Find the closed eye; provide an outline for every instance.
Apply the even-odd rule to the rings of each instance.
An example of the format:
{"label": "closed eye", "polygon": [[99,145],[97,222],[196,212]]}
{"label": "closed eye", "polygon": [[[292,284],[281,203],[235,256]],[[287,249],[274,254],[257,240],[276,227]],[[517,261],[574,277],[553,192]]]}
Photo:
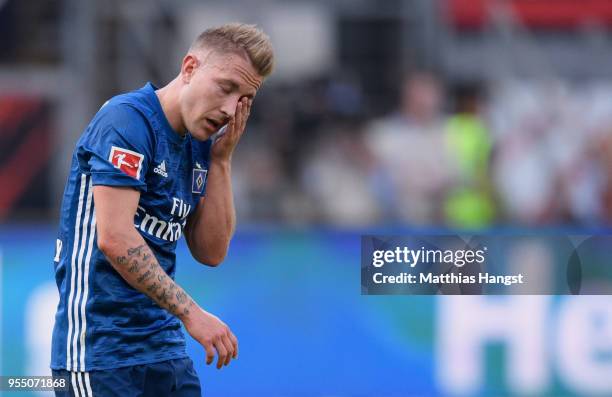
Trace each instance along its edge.
{"label": "closed eye", "polygon": [[219,87],[223,93],[228,94],[232,93],[232,87],[228,86],[230,85],[222,84],[218,84]]}
{"label": "closed eye", "polygon": [[[219,81],[218,80],[217,84],[220,90],[226,95],[232,94],[241,90],[239,84],[234,81],[227,79],[223,79]],[[242,95],[241,98],[245,97],[249,99],[253,99],[255,95],[255,91],[251,92],[247,92]]]}

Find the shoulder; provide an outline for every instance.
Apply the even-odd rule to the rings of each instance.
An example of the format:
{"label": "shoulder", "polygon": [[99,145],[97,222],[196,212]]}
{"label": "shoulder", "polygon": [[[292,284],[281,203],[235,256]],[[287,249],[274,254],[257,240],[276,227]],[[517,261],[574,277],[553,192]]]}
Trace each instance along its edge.
{"label": "shoulder", "polygon": [[92,121],[89,127],[89,134],[92,139],[104,139],[105,137],[120,136],[126,140],[135,143],[139,142],[148,146],[156,144],[156,138],[154,129],[147,114],[140,108],[132,103],[121,100],[121,97],[115,97],[104,104],[99,110]]}
{"label": "shoulder", "polygon": [[128,130],[132,128],[146,128],[150,124],[146,113],[140,108],[129,102],[112,99],[102,106],[93,120],[102,126],[111,126],[119,130]]}
{"label": "shoulder", "polygon": [[140,111],[127,103],[111,100],[102,106],[77,143],[77,156],[83,161],[89,161],[91,154],[97,154],[100,158],[107,159],[114,147],[138,153],[150,158],[157,145],[157,138],[148,121]]}

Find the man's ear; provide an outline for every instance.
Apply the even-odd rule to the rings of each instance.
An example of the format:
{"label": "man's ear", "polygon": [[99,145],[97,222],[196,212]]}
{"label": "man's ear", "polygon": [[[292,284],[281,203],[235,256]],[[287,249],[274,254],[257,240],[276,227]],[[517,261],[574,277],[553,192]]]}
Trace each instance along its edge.
{"label": "man's ear", "polygon": [[194,73],[196,68],[199,66],[199,62],[198,58],[194,54],[188,53],[183,59],[181,67],[181,80],[185,83],[189,83]]}

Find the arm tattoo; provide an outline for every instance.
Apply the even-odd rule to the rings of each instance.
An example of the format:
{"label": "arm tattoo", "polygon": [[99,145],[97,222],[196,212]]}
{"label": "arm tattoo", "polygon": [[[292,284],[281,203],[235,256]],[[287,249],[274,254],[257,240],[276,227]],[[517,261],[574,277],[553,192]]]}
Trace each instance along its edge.
{"label": "arm tattoo", "polygon": [[148,269],[145,273],[140,276],[137,280],[140,284],[141,283],[151,278],[152,276],[150,269],[149,271]]}
{"label": "arm tattoo", "polygon": [[181,304],[186,302],[186,294],[182,292],[178,291],[175,296],[179,303],[181,303]]}
{"label": "arm tattoo", "polygon": [[159,287],[159,285],[158,284],[154,282],[154,283],[147,287],[147,291],[150,293],[152,293],[156,292]]}
{"label": "arm tattoo", "polygon": [[127,251],[128,256],[132,256],[136,255],[140,256],[141,251],[144,249],[145,245],[143,244],[133,248],[129,248]]}
{"label": "arm tattoo", "polygon": [[115,263],[118,268],[125,272],[126,281],[136,289],[146,294],[160,306],[181,319],[190,313],[190,310],[194,303],[191,297],[167,275],[160,265],[150,249],[145,243],[141,245],[127,249],[127,256],[116,256]]}
{"label": "arm tattoo", "polygon": [[138,260],[133,260],[129,268],[128,267],[128,272],[133,273],[137,273],[142,265]]}

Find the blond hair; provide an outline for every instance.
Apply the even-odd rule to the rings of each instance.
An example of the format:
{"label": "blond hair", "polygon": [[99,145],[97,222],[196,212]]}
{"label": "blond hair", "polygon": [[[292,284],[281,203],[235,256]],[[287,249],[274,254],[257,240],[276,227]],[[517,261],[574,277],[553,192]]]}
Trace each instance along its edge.
{"label": "blond hair", "polygon": [[208,48],[221,52],[228,52],[245,53],[260,76],[265,77],[271,74],[274,66],[274,58],[273,49],[268,35],[254,25],[239,23],[229,23],[218,27],[210,28],[201,33],[195,40],[189,50]]}

